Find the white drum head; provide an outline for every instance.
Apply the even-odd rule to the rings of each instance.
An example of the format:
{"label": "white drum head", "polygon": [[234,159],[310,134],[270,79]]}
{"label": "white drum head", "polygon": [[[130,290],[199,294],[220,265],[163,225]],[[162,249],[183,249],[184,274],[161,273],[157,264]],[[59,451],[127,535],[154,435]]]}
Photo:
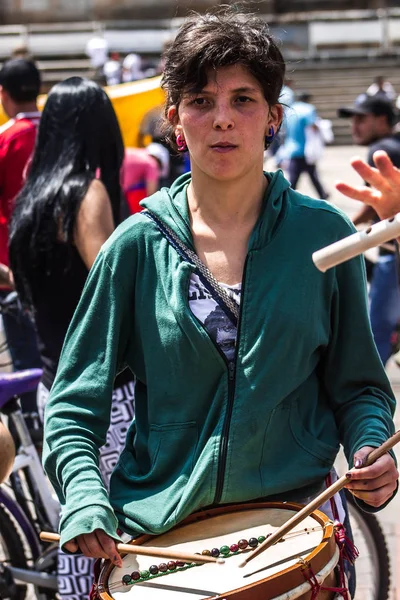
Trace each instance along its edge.
{"label": "white drum head", "polygon": [[[314,516],[310,516],[285,537],[284,540],[259,555],[243,568],[238,567],[248,550],[241,551],[228,557],[223,565],[205,564],[171,572],[141,582],[128,585],[122,583],[122,577],[135,571],[148,571],[151,565],[158,565],[169,560],[153,557],[128,555],[123,558],[123,568],[113,568],[108,581],[108,592],[114,600],[196,600],[224,595],[228,591],[238,589],[267,578],[298,563],[300,558],[306,559],[321,543],[324,535],[323,527]],[[272,533],[293,516],[294,511],[278,508],[261,508],[233,512],[217,515],[207,519],[181,526],[148,541],[143,545],[173,548],[180,552],[195,553],[227,545],[237,544],[240,539],[256,538]],[[285,598],[294,598],[299,596],[285,596]],[[332,571],[336,563],[331,567]]]}

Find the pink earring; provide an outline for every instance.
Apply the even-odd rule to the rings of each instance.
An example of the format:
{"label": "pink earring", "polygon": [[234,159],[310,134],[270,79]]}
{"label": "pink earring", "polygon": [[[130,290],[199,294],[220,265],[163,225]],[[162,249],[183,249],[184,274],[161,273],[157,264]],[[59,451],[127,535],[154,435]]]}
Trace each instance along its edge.
{"label": "pink earring", "polygon": [[179,152],[183,152],[187,150],[187,146],[185,141],[182,135],[180,134],[179,133],[176,137],[176,141],[178,150]]}

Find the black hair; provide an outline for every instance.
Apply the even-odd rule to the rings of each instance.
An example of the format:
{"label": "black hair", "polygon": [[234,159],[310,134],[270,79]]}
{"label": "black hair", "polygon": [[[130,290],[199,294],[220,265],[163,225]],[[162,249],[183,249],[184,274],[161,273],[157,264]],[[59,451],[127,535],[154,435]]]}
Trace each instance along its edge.
{"label": "black hair", "polygon": [[98,171],[109,195],[115,224],[120,221],[120,203],[121,199],[120,172],[124,154],[123,142],[115,112],[107,95],[96,83],[79,77],[71,77],[53,87],[49,95],[41,118],[33,156],[25,184],[17,198],[10,226],[10,264],[21,300],[25,306],[32,306],[35,286],[43,272],[48,272],[53,250],[60,239],[72,246],[76,217],[81,203]]}
{"label": "black hair", "polygon": [[193,13],[182,25],[174,41],[165,53],[165,66],[161,84],[167,95],[165,107],[164,136],[173,148],[177,150],[174,128],[167,118],[168,109],[173,105],[178,106],[185,92],[200,92],[207,84],[207,70],[238,64],[243,65],[260,83],[266,100],[271,107],[278,102],[285,75],[285,62],[277,44],[270,34],[268,26],[265,21],[250,13],[238,13],[237,9],[227,6],[223,6],[214,11],[203,14]]}
{"label": "black hair", "polygon": [[41,82],[41,78],[40,73],[34,62],[25,58],[14,58],[6,61],[0,71],[0,85],[6,90],[13,101],[17,103],[22,103],[35,101],[40,92]]}

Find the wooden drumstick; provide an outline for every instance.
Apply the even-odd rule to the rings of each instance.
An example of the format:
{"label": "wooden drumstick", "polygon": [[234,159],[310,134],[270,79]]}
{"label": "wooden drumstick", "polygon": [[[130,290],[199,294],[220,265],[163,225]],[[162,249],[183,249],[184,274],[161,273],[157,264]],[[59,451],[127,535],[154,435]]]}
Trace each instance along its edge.
{"label": "wooden drumstick", "polygon": [[382,244],[400,236],[400,212],[393,217],[379,222],[363,230],[342,239],[313,253],[312,258],[314,263],[320,271],[324,272],[330,268],[348,260],[362,253],[371,248]]}
{"label": "wooden drumstick", "polygon": [[[255,549],[249,553],[243,561],[238,566],[243,567],[259,554],[278,542],[290,531],[303,520],[316,510],[345,486],[350,481],[348,477],[344,475],[325,490],[307,505],[288,520],[285,524],[280,527]],[[400,442],[400,429],[378,448],[372,450],[365,460],[363,466],[369,466]],[[348,472],[350,473],[358,470],[353,468]]]}
{"label": "wooden drumstick", "polygon": [[[179,552],[167,548],[153,547],[129,544],[117,543],[117,549],[120,554],[124,553],[165,558],[184,562],[209,563],[224,564],[225,560],[221,558],[215,558],[211,556]],[[40,539],[43,541],[60,543],[60,534],[49,532],[40,532]]]}

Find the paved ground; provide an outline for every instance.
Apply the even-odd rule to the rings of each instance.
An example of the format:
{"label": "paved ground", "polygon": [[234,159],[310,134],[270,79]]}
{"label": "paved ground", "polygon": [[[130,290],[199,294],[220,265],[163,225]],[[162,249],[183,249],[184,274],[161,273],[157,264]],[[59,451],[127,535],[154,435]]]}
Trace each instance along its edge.
{"label": "paved ground", "polygon": [[[360,178],[352,169],[349,163],[351,158],[356,155],[364,158],[366,154],[366,148],[352,146],[344,147],[327,147],[320,162],[319,169],[321,179],[331,195],[329,200],[338,206],[350,216],[358,210],[360,203],[346,198],[336,191],[334,185],[336,180],[340,179],[349,183],[360,183]],[[400,600],[400,493],[389,506],[379,513],[379,519],[386,534],[391,558],[392,576],[392,587],[390,600]],[[387,369],[397,399],[400,405],[400,369],[394,362],[390,362]],[[306,174],[302,174],[298,188],[301,191],[315,197],[315,191],[311,186]],[[396,430],[400,429],[400,408],[398,408],[395,416]],[[396,454],[400,463],[400,447],[396,448]],[[366,600],[357,594],[356,600]],[[267,167],[273,164],[268,160]]]}

